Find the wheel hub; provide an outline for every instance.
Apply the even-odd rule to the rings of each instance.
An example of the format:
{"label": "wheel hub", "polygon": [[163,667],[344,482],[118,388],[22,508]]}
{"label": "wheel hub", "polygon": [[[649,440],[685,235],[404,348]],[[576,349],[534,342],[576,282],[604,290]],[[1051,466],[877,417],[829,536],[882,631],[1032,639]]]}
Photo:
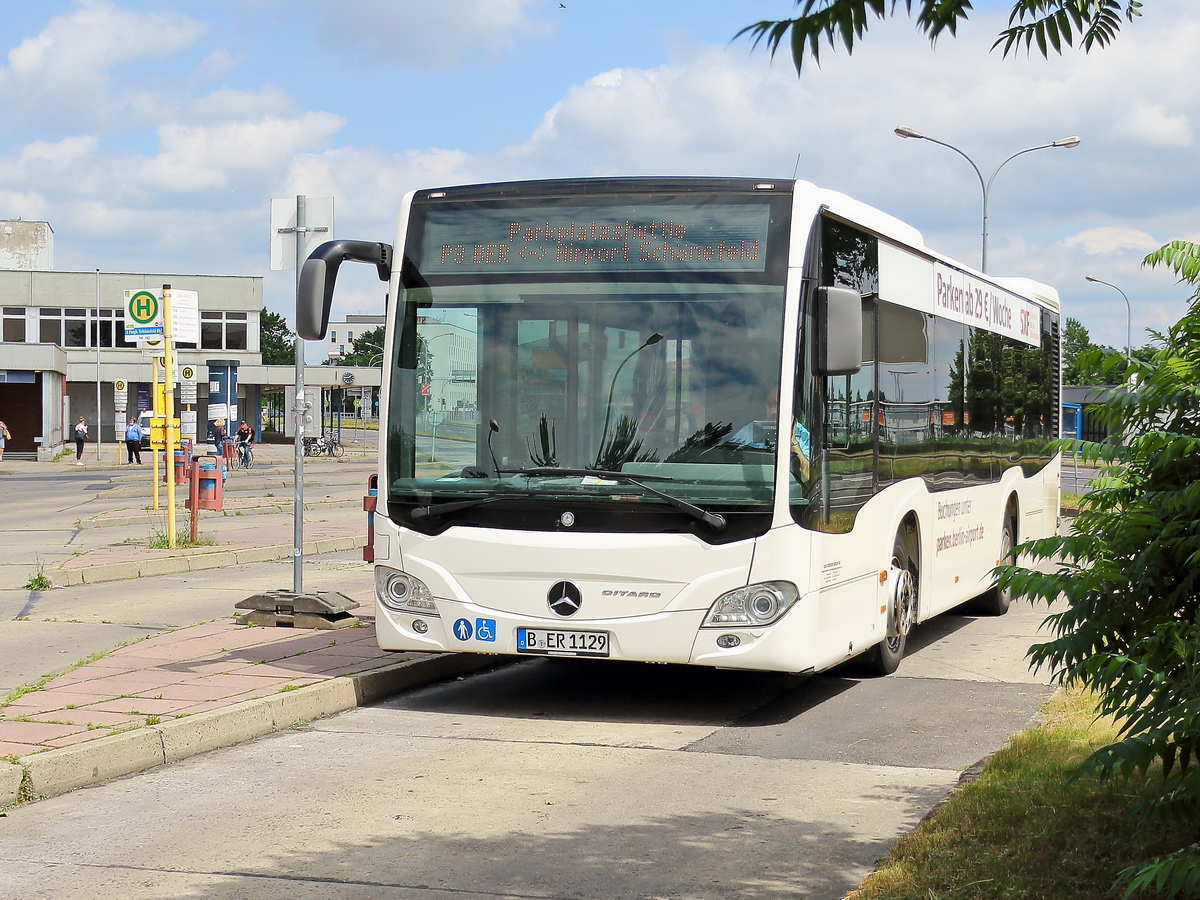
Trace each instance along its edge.
{"label": "wheel hub", "polygon": [[893,566],[889,568],[888,583],[891,587],[891,594],[888,611],[887,637],[893,638],[906,636],[915,622],[916,608],[916,595],[915,584],[911,571]]}

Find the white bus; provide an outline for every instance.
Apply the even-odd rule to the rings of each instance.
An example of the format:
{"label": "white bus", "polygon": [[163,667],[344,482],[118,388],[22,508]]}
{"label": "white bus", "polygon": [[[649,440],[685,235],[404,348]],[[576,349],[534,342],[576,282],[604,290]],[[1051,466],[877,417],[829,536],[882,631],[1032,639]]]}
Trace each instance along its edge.
{"label": "white bus", "polygon": [[854,657],[878,675],[896,670],[912,625],[970,601],[984,613],[1002,614],[1010,600],[994,588],[993,568],[1014,543],[1055,532],[1060,461],[1049,447],[1059,430],[1059,309],[1055,290],[1029,280],[991,277],[929,250],[915,229],[848,197],[799,181],[679,177],[533,181],[419,190],[404,197],[395,244],[335,240],[305,261],[298,296],[298,328],[305,339],[323,338],[339,265],[346,260],[373,263],[389,285],[377,508],[373,529],[378,640],[382,649],[573,656],[796,672],[821,671]]}

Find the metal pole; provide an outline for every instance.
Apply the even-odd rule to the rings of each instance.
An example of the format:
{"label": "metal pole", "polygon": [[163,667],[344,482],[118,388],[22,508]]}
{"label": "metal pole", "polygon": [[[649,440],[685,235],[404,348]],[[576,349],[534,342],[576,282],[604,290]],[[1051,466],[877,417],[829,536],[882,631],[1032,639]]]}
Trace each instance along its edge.
{"label": "metal pole", "polygon": [[179,434],[174,425],[175,414],[173,369],[174,365],[173,346],[173,327],[171,305],[171,285],[162,284],[164,331],[163,335],[164,355],[164,392],[163,390],[165,425],[164,434],[166,438],[164,455],[167,487],[168,531],[168,547],[175,550],[177,544],[176,499],[176,482],[174,472],[174,455],[179,442]]}
{"label": "metal pole", "polygon": [[1127,307],[1127,332],[1126,355],[1128,360],[1132,361],[1131,350],[1131,305],[1127,296],[1123,290],[1116,285],[1090,275],[1086,275],[1084,279],[1090,282],[1102,284],[1110,287],[1120,293]]}
{"label": "metal pole", "polygon": [[[97,450],[97,462],[102,461],[102,416],[101,393],[101,364],[100,293],[100,270],[96,269],[95,289],[96,301],[95,335],[96,349],[96,388],[97,410],[96,422],[97,432],[96,442]],[[118,447],[118,463],[119,461],[119,445]]]}
{"label": "metal pole", "polygon": [[[295,343],[295,395],[294,490],[293,591],[297,594],[303,593],[303,511],[304,507],[303,492],[303,438],[305,413],[304,390],[304,342],[297,332]],[[305,258],[306,199],[305,195],[296,195],[296,274],[297,310],[299,302],[299,289],[301,272]]]}
{"label": "metal pole", "polygon": [[981,271],[987,273],[987,250],[989,205],[991,186],[997,174],[1006,164],[1020,155],[1038,150],[1052,148],[1073,148],[1079,145],[1080,139],[1076,136],[1062,138],[1052,142],[1020,150],[1008,157],[996,168],[985,182],[981,171],[974,161],[965,152],[951,144],[925,135],[907,126],[900,126],[894,129],[896,136],[928,141],[950,149],[961,156],[971,165],[979,180],[983,195],[983,221],[981,247]]}

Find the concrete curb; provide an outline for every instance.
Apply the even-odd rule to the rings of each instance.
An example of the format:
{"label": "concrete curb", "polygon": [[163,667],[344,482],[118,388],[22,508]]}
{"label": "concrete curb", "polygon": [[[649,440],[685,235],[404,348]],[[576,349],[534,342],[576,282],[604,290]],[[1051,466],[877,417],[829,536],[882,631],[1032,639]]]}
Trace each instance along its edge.
{"label": "concrete curb", "polygon": [[[167,508],[157,510],[143,509],[140,514],[102,519],[92,519],[81,523],[81,528],[96,529],[142,525],[157,517],[161,518],[167,516]],[[293,510],[292,503],[282,503],[271,505],[261,505],[240,508],[233,506],[221,511],[223,518],[235,518],[259,515],[274,515],[291,514]],[[331,509],[349,509],[361,507],[361,500],[356,499],[334,500],[306,501],[304,507],[305,513],[317,513]],[[191,516],[180,500],[177,505],[177,512]]]}
{"label": "concrete curb", "polygon": [[44,799],[115,778],[140,772],[211,750],[222,748],[341,712],[380,701],[395,694],[438,681],[487,669],[502,663],[496,657],[468,654],[441,654],[399,662],[371,672],[334,678],[303,688],[237,704],[228,707],[24,757],[18,762],[0,761],[0,810],[25,800]]}
{"label": "concrete curb", "polygon": [[[142,577],[155,577],[236,565],[292,558],[294,549],[291,544],[277,544],[259,547],[222,549],[172,557],[162,557],[115,563],[106,563],[71,569],[61,568],[55,571],[53,580],[57,586],[65,587],[125,580]],[[304,542],[304,555],[315,555],[354,549],[363,545],[363,535],[357,534]]]}

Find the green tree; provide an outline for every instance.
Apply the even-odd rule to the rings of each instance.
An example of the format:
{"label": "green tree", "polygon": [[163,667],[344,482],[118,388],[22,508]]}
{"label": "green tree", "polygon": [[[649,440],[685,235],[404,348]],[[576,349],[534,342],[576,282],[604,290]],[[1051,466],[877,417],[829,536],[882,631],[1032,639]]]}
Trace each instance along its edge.
{"label": "green tree", "polygon": [[[751,35],[755,45],[764,40],[772,55],[787,41],[798,74],[806,57],[819,65],[819,53],[823,43],[832,47],[841,43],[849,54],[868,29],[870,17],[885,18],[894,16],[901,2],[910,16],[916,6],[918,29],[927,35],[932,43],[944,34],[955,35],[959,22],[966,21],[972,8],[971,0],[794,0],[800,15],[789,19],[760,21],[743,29],[737,36]],[[1080,43],[1086,51],[1113,43],[1120,29],[1122,17],[1129,21],[1141,15],[1142,0],[1016,0],[1009,17],[1009,26],[1000,33],[993,47],[1002,46],[1005,56],[1022,48],[1037,49],[1044,57]]]}
{"label": "green tree", "polygon": [[[1079,443],[1084,459],[1103,465],[1099,487],[1088,496],[1069,536],[1040,540],[1019,548],[1034,562],[1055,562],[1052,573],[1014,565],[1000,567],[1002,587],[1054,604],[1047,620],[1055,637],[1030,649],[1032,662],[1047,665],[1058,682],[1081,684],[1098,692],[1100,713],[1113,716],[1120,725],[1118,741],[1091,754],[1082,770],[1103,777],[1143,774],[1159,763],[1161,788],[1154,800],[1133,809],[1151,825],[1157,816],[1196,822],[1200,816],[1200,246],[1180,241],[1169,244],[1147,257],[1149,266],[1166,266],[1196,288],[1184,317],[1158,339],[1163,343],[1149,362],[1134,362],[1126,393],[1115,392],[1100,408],[1120,439],[1117,443]],[[1200,897],[1200,845],[1200,841],[1122,872],[1126,896],[1146,888],[1164,896]],[[1113,351],[1104,362],[1110,375],[1128,364],[1123,354]]]}
{"label": "green tree", "polygon": [[263,308],[260,313],[260,344],[263,363],[267,365],[295,365],[295,336],[290,330],[284,317]]}
{"label": "green tree", "polygon": [[1081,371],[1079,362],[1081,355],[1093,348],[1088,329],[1078,320],[1068,317],[1064,331],[1062,351],[1063,355],[1063,383],[1069,385],[1090,385],[1096,382],[1087,380],[1088,376]]}

